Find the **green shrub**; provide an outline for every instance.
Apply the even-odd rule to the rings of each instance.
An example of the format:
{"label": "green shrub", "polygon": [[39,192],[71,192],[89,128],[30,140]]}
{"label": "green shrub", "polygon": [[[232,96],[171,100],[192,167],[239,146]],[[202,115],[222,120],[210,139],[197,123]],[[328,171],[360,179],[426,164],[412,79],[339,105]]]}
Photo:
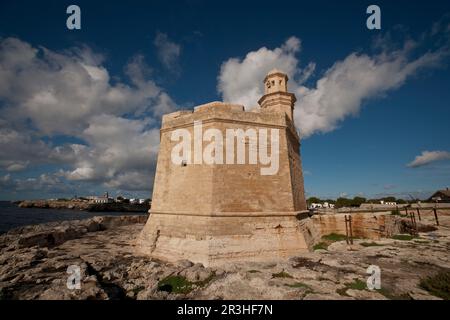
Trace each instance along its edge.
{"label": "green shrub", "polygon": [[382,289],[375,289],[377,292],[381,294],[387,298],[391,300],[412,300],[412,298],[406,293],[398,295],[385,288],[380,288]]}
{"label": "green shrub", "polygon": [[347,237],[344,235],[333,233],[330,234],[322,236],[323,241],[324,240],[333,241],[333,242],[346,240]]}
{"label": "green shrub", "polygon": [[282,272],[272,274],[272,278],[293,278],[292,276],[284,271],[280,271]]}
{"label": "green shrub", "polygon": [[346,285],[348,289],[360,290],[364,290],[368,287],[367,286],[366,282],[362,281],[358,279],[355,279],[354,282],[350,283],[346,283]]}
{"label": "green shrub", "polygon": [[303,288],[309,290],[311,290],[311,287],[303,283],[299,282],[296,282],[292,284],[286,284],[286,286],[293,288]]}
{"label": "green shrub", "polygon": [[318,250],[323,249],[321,250],[326,250],[328,249],[328,245],[324,242],[321,242],[313,246],[313,250]]}
{"label": "green shrub", "polygon": [[175,293],[186,294],[192,291],[193,289],[193,283],[189,281],[184,277],[180,276],[169,276],[161,280],[158,284],[158,289],[159,291],[163,291],[171,293]]}
{"label": "green shrub", "polygon": [[405,241],[409,241],[413,239],[414,238],[415,238],[414,236],[406,234],[399,234],[392,236],[392,239]]}
{"label": "green shrub", "polygon": [[415,243],[426,244],[430,243],[430,241],[426,240],[414,240]]}
{"label": "green shrub", "polygon": [[364,290],[368,287],[367,286],[366,282],[362,281],[358,279],[354,279],[354,282],[344,284],[345,286],[344,288],[336,289],[336,293],[337,293],[342,296],[349,296],[347,293],[348,288],[349,289],[360,290]]}
{"label": "green shrub", "polygon": [[169,276],[158,282],[158,290],[167,292],[171,293],[182,294],[186,294],[190,292],[197,287],[203,287],[209,283],[214,277],[216,273],[211,273],[208,278],[204,280],[196,282],[191,282],[182,276]]}

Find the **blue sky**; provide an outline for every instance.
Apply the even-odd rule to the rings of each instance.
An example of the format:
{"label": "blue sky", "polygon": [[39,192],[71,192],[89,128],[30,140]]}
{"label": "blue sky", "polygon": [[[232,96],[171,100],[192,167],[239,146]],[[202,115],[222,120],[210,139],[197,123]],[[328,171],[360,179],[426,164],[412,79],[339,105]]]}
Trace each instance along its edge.
{"label": "blue sky", "polygon": [[[131,1],[1,1],[0,6],[0,65],[3,69],[0,80],[6,83],[0,91],[0,124],[3,154],[0,158],[0,199],[59,197],[104,192],[150,196],[157,153],[160,114],[216,100],[253,103],[255,96],[245,96],[242,92],[262,89],[262,75],[274,66],[285,67],[291,78],[291,87],[298,99],[296,122],[304,137],[301,148],[307,195],[331,198],[360,195],[371,197],[385,195],[425,197],[435,190],[450,185],[450,120],[449,25],[450,4],[446,1],[348,1],[341,3],[334,1],[287,1],[281,5],[268,1]],[[79,4],[82,14],[82,29],[71,31],[66,28],[66,7],[71,4]],[[366,29],[366,9],[372,3],[381,7],[382,27],[380,31]],[[244,90],[237,90],[230,83],[235,77]]]}

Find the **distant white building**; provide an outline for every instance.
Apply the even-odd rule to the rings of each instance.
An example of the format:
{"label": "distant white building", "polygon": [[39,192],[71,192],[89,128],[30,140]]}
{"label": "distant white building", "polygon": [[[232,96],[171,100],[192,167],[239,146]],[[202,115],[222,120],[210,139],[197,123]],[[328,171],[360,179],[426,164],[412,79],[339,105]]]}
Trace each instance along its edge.
{"label": "distant white building", "polygon": [[380,204],[385,205],[395,206],[398,204],[395,202],[385,202],[383,199],[382,201],[381,199]]}
{"label": "distant white building", "polygon": [[101,204],[108,203],[113,203],[114,201],[114,199],[109,197],[109,195],[107,191],[103,196],[88,196],[87,198],[90,202],[95,203]]}
{"label": "distant white building", "polygon": [[334,208],[335,206],[334,204],[326,202],[323,203],[323,208]]}
{"label": "distant white building", "polygon": [[323,203],[311,203],[309,207],[311,209],[328,208],[334,208],[335,205],[331,203],[325,202]]}

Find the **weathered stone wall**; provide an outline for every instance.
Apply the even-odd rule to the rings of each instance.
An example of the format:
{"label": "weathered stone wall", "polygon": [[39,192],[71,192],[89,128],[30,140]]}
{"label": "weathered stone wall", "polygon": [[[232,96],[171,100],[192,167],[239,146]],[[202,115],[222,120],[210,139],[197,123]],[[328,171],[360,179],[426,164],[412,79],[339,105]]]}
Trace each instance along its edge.
{"label": "weathered stone wall", "polygon": [[[378,239],[384,237],[388,237],[400,232],[401,224],[399,218],[390,214],[390,212],[381,212],[379,213],[352,213],[352,222],[353,236],[361,238]],[[315,227],[321,236],[333,233],[345,235],[346,234],[345,219],[346,214],[330,214],[328,215],[316,215],[312,217],[313,222]]]}
{"label": "weathered stone wall", "polygon": [[[298,142],[292,135],[289,121],[284,114],[275,113],[271,114],[267,113],[263,114],[239,111],[232,105],[214,103],[214,104],[198,107],[194,113],[184,113],[177,117],[170,115],[163,119],[163,126],[161,130],[161,145],[158,158],[152,205],[152,212],[203,214],[209,215],[215,212],[262,212],[281,213],[299,211],[306,209],[304,193]],[[259,164],[248,164],[248,152],[249,144],[247,140],[247,164],[216,164],[211,165],[201,164],[174,165],[171,160],[171,150],[178,142],[171,141],[172,131],[178,128],[183,128],[187,130],[194,136],[193,122],[202,120],[203,132],[210,128],[219,129],[225,138],[226,129],[257,129],[264,128],[280,130],[279,172],[274,175],[261,175],[260,169],[268,166]],[[204,149],[210,142],[203,142]],[[235,144],[235,158],[237,153]]]}
{"label": "weathered stone wall", "polygon": [[300,145],[298,142],[298,137],[294,135],[288,130],[287,132],[288,146],[288,152],[290,171],[291,177],[292,191],[294,203],[294,207],[296,211],[301,211],[306,210],[306,202],[304,190],[304,180],[303,175],[302,164],[300,154]]}
{"label": "weathered stone wall", "polygon": [[[314,244],[314,236],[304,233],[312,224],[299,221],[296,217],[299,212],[306,209],[299,151],[299,139],[291,121],[284,113],[278,112],[270,113],[246,112],[239,106],[215,102],[195,108],[194,112],[183,111],[164,116],[161,132],[161,141],[156,171],[150,218],[139,238],[139,251],[166,260],[176,261],[182,259],[187,259],[207,265],[214,265],[229,261],[249,260],[256,261],[285,258],[308,250]],[[270,129],[279,129],[279,169],[275,175],[261,175],[261,168],[271,165],[249,164],[248,151],[252,141],[246,140],[246,164],[237,164],[237,138],[234,149],[235,159],[234,164],[197,164],[188,162],[185,166],[174,164],[171,158],[172,149],[180,141],[171,141],[172,131],[181,128],[188,130],[194,139],[194,121],[202,121],[203,133],[209,128],[219,129],[225,139],[227,129],[267,129],[270,137]],[[211,142],[203,142],[203,149]],[[224,147],[224,160],[227,155]]]}

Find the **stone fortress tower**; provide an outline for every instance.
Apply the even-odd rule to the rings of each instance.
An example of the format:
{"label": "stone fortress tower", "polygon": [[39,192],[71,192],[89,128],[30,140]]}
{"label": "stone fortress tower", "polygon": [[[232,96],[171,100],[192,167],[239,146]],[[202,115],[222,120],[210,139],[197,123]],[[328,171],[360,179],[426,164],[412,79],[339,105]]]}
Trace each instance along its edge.
{"label": "stone fortress tower", "polygon": [[[260,107],[247,112],[242,105],[214,102],[198,106],[193,110],[184,110],[165,115],[162,120],[161,139],[154,184],[151,213],[148,221],[138,239],[137,247],[139,252],[167,261],[186,259],[209,266],[238,261],[267,261],[285,258],[308,250],[312,244],[309,218],[306,209],[300,153],[300,139],[293,123],[293,110],[296,99],[294,94],[287,92],[287,75],[277,70],[271,70],[264,80],[265,94],[259,101]],[[229,160],[235,160],[231,165],[223,156],[223,162],[205,163],[189,153],[181,163],[173,163],[172,152],[180,140],[172,141],[174,132],[182,129],[193,137],[191,146],[206,149],[212,139],[198,138],[199,122],[203,133],[210,129],[215,129],[216,134],[222,134],[225,140],[220,146],[232,145],[234,153]],[[250,151],[265,139],[243,134],[233,137],[226,135],[227,130],[246,132],[250,129],[279,133],[279,154],[272,144],[268,152],[277,156],[279,165],[274,174],[261,174],[268,165],[249,161]],[[245,147],[246,162],[238,164],[236,160],[239,144]]]}

